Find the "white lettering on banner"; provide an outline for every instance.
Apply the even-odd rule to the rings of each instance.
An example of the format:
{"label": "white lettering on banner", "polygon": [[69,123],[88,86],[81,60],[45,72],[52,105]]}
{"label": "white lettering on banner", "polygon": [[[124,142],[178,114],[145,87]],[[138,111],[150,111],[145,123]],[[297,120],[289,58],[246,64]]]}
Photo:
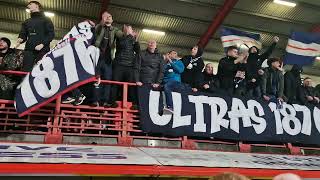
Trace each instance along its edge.
{"label": "white lettering on banner", "polygon": [[[221,126],[227,129],[229,126],[229,121],[226,119],[224,119],[225,114],[226,115],[228,108],[226,101],[224,99],[216,97],[210,97],[209,100],[209,104],[211,108],[211,133],[219,132],[221,130]],[[219,108],[219,113],[218,111]]]}
{"label": "white lettering on banner", "polygon": [[[39,64],[34,67],[31,74],[34,78],[33,82],[36,92],[33,92],[31,88],[29,83],[30,75],[26,76],[25,80],[17,87],[21,89],[21,95],[24,102],[27,108],[38,103],[34,93],[36,93],[40,96],[44,98],[50,98],[59,91],[61,83],[60,81],[59,74],[54,69],[54,64],[52,59],[48,55],[41,60]],[[92,75],[96,74],[95,73],[95,65],[94,61],[98,57],[96,53],[98,53],[96,50],[97,48],[93,46],[86,47],[87,40],[83,35],[74,41],[74,47],[75,51],[79,58],[81,64],[85,71]],[[73,51],[72,45],[68,44],[58,49],[57,47],[52,53],[55,58],[63,56],[64,65],[66,78],[66,84],[69,85],[79,80],[79,78]]]}
{"label": "white lettering on banner", "polygon": [[306,134],[304,135],[309,135],[310,137],[311,133],[312,126],[311,119],[311,113],[309,109],[305,106],[296,104],[293,104],[293,106],[296,111],[300,111],[303,112],[303,116],[301,133]]}
{"label": "white lettering on banner", "polygon": [[86,21],[80,23],[79,23],[78,23],[77,27],[75,26],[70,30],[68,34],[66,34],[62,40],[68,39],[68,38],[77,36],[78,35],[81,33],[81,34],[85,35],[85,36],[88,40],[93,38],[93,33],[89,30],[91,30],[92,25],[90,25],[90,23]]}
{"label": "white lettering on banner", "polygon": [[[95,74],[95,68],[92,57],[93,50],[96,47],[92,46],[91,47],[93,48],[88,47],[88,49],[85,44],[88,41],[84,38],[80,38],[75,41],[75,49],[77,53],[82,66],[85,70],[87,72],[93,75]],[[95,56],[94,54],[93,56]]]}
{"label": "white lettering on banner", "polygon": [[204,114],[203,107],[203,103],[207,103],[208,99],[208,97],[206,96],[195,96],[189,95],[188,97],[190,102],[195,103],[196,121],[194,125],[194,131],[197,132],[206,132],[206,125],[204,121]]}
{"label": "white lettering on banner", "polygon": [[57,49],[54,51],[52,53],[55,58],[62,56],[62,60],[63,59],[66,76],[67,85],[69,85],[79,80],[79,77],[77,72],[75,59],[72,47],[70,43],[66,45],[63,48]]}
{"label": "white lettering on banner", "polygon": [[[247,102],[248,108],[248,113],[251,118],[254,122],[259,123],[257,124],[253,123],[252,125],[256,133],[259,134],[263,133],[266,128],[267,124],[266,125],[266,120],[260,116],[264,116],[265,114],[263,108],[260,103],[254,100],[250,100]],[[255,113],[255,107],[258,111],[258,117]]]}
{"label": "white lettering on banner", "polygon": [[149,98],[149,113],[151,121],[156,125],[163,126],[167,125],[171,120],[172,116],[171,114],[163,114],[161,117],[159,114],[159,102],[160,92],[158,91],[150,91]]}
{"label": "white lettering on banner", "polygon": [[[302,133],[306,135],[311,135],[312,124],[311,119],[311,113],[309,109],[305,106],[300,105],[296,104],[291,105],[289,104],[283,103],[283,108],[280,110],[276,108],[276,104],[272,102],[273,103],[269,103],[269,106],[271,110],[274,114],[276,123],[276,133],[279,134],[283,134],[284,131],[288,134],[293,136]],[[314,121],[317,129],[319,130],[320,130],[320,123],[318,126],[317,121],[316,110],[317,108],[315,106],[314,111]],[[296,116],[296,112],[298,111],[303,113],[303,116],[302,125],[300,121]],[[281,119],[281,114],[283,117],[283,119]],[[293,127],[290,125],[291,123]],[[319,129],[318,128],[319,125]]]}
{"label": "white lettering on banner", "polygon": [[313,114],[314,121],[316,128],[320,134],[320,109],[316,107],[314,107]]}
{"label": "white lettering on banner", "polygon": [[228,115],[230,119],[230,128],[234,131],[238,133],[239,133],[239,118],[242,118],[243,123],[243,127],[248,127],[252,126],[249,115],[248,111],[243,103],[240,99],[236,98],[232,98],[232,104],[231,111],[228,112]]}
{"label": "white lettering on banner", "polygon": [[271,110],[274,114],[276,126],[276,134],[283,134],[283,130],[281,118],[280,112],[277,108],[277,105],[275,103],[271,102],[270,101],[269,106]]}
{"label": "white lettering on banner", "polygon": [[[294,116],[296,116],[296,112],[294,108],[290,105],[285,103],[283,103],[283,107],[280,111],[280,112],[283,116],[282,122],[283,128],[288,134],[292,135],[296,135],[300,133],[301,131],[301,124],[299,120]],[[290,122],[293,122],[294,126],[293,129],[290,125]],[[288,113],[287,111],[288,109]]]}
{"label": "white lettering on banner", "polygon": [[186,126],[191,125],[191,115],[183,116],[181,116],[182,106],[181,94],[180,93],[172,92],[173,103],[174,109],[173,119],[173,123],[172,127],[174,128],[182,126]]}
{"label": "white lettering on banner", "polygon": [[88,38],[86,39],[91,39],[93,36],[93,34],[91,30],[92,26],[88,21],[85,21],[78,24],[79,29],[79,33],[83,34]]}
{"label": "white lettering on banner", "polygon": [[[32,76],[35,77],[33,83],[36,90],[39,95],[44,98],[48,98],[52,96],[56,93],[57,93],[60,87],[60,80],[57,72],[55,71],[54,70],[54,66],[53,62],[51,58],[47,56],[43,59],[42,59],[40,64],[36,65],[33,69],[31,73]],[[48,80],[48,86],[46,80]]]}
{"label": "white lettering on banner", "polygon": [[[149,114],[153,123],[156,125],[163,126],[168,125],[173,118],[172,128],[174,128],[193,125],[193,132],[207,132],[207,123],[209,122],[205,118],[205,113],[204,104],[208,104],[210,107],[210,113],[211,117],[210,121],[210,133],[215,133],[221,131],[221,127],[232,130],[237,133],[240,133],[240,127],[251,127],[253,128],[256,134],[261,134],[267,129],[267,121],[261,116],[265,116],[264,108],[262,106],[257,100],[248,100],[246,104],[240,99],[236,98],[232,99],[231,109],[229,112],[227,103],[224,98],[216,97],[210,97],[202,95],[198,96],[188,95],[189,102],[194,104],[195,119],[193,123],[192,120],[191,115],[181,115],[183,106],[182,97],[180,93],[176,92],[172,92],[174,110],[173,117],[171,114],[159,115],[159,102],[160,92],[154,91],[150,91],[149,104]],[[279,110],[276,104],[271,101],[268,105],[270,109],[273,113],[275,118],[276,134],[284,134],[284,132],[292,136],[298,135],[300,133],[310,136],[312,128],[312,118],[310,109],[308,107],[296,104],[291,105],[283,102],[283,108]],[[320,133],[320,116],[316,116],[320,113],[320,111],[316,106],[313,111],[314,120],[316,128]],[[301,112],[303,118],[301,121],[296,117],[297,112]],[[224,118],[228,114],[229,119]],[[240,124],[240,117],[242,121],[242,126]]]}
{"label": "white lettering on banner", "polygon": [[33,106],[34,105],[38,103],[38,102],[32,91],[31,87],[29,82],[30,74],[27,74],[24,78],[22,82],[17,86],[17,89],[20,89],[21,87],[21,95],[24,102],[27,107]]}

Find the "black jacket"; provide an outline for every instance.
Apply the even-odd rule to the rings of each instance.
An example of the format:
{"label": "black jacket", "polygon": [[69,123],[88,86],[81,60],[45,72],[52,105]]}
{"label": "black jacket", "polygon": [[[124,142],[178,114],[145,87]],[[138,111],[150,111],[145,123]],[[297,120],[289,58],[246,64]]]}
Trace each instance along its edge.
{"label": "black jacket", "polygon": [[[283,98],[284,86],[284,78],[282,72],[283,71],[275,70],[274,69],[270,67],[265,69],[264,70],[264,74],[263,74],[261,87],[262,91],[262,95],[273,95],[277,97],[275,98],[279,98],[279,97]],[[275,77],[277,82],[276,86],[277,94],[272,94],[272,82],[274,79]]]}
{"label": "black jacket", "polygon": [[293,65],[292,69],[284,74],[284,93],[287,98],[289,103],[294,103],[298,100],[299,92],[301,85],[301,76],[302,68],[297,65]]}
{"label": "black jacket", "polygon": [[311,87],[302,86],[301,85],[300,89],[299,93],[300,91],[299,98],[301,103],[303,104],[307,104],[308,102],[311,103],[315,103],[315,101],[313,101],[309,102],[307,98],[307,96],[318,97],[319,97],[319,95],[316,91],[314,87],[310,86]]}
{"label": "black jacket", "polygon": [[[218,77],[216,75],[212,74],[208,74],[204,71],[202,74],[201,83],[200,82],[201,88],[199,88],[203,91],[215,92],[220,87],[220,83]],[[208,88],[207,90],[202,87],[206,84],[210,85],[209,86],[209,90]]]}
{"label": "black jacket", "polygon": [[23,39],[23,42],[26,42],[25,49],[26,50],[35,50],[36,45],[42,44],[44,45],[43,50],[48,51],[50,50],[50,43],[53,39],[55,35],[54,31],[54,27],[52,21],[47,16],[46,18],[43,12],[33,12],[35,13],[31,13],[31,18],[28,19],[24,22],[23,22],[19,36],[19,38]]}
{"label": "black jacket", "polygon": [[234,64],[234,62],[236,59],[236,58],[228,56],[223,58],[219,61],[219,62],[217,75],[220,81],[220,85],[222,89],[229,89],[234,87],[234,78],[238,70],[243,70],[245,65],[246,64]]}
{"label": "black jacket", "polygon": [[276,47],[276,43],[273,43],[267,50],[267,51],[262,54],[259,54],[259,50],[258,48],[254,46],[250,48],[249,51],[254,47],[257,49],[257,53],[250,53],[247,60],[246,71],[246,76],[249,81],[254,78],[257,79],[261,78],[260,77],[258,74],[258,70],[261,69],[261,66],[265,59],[269,58],[269,57],[272,53],[272,52],[275,48]]}
{"label": "black jacket", "polygon": [[135,65],[135,78],[136,82],[148,83],[152,83],[161,84],[163,77],[164,60],[162,55],[159,53],[157,49],[156,49],[154,53],[152,53],[147,50],[145,50],[141,51],[138,59],[136,64]]}
{"label": "black jacket", "polygon": [[135,41],[135,39],[133,36],[129,35],[125,36],[122,36],[117,38],[116,42],[116,51],[114,63],[116,65],[126,66],[133,67],[136,60],[136,53],[137,55],[140,51],[140,47],[139,42]]}
{"label": "black jacket", "polygon": [[[192,55],[184,56],[181,60],[183,63],[185,68],[183,74],[182,72],[181,78],[182,82],[188,84],[193,88],[200,88],[201,84],[202,75],[202,71],[204,67],[204,62],[202,58],[201,57],[203,53],[203,49],[199,47],[198,46],[198,51],[194,58]],[[190,63],[192,64],[192,68],[190,69],[187,68],[187,67]]]}

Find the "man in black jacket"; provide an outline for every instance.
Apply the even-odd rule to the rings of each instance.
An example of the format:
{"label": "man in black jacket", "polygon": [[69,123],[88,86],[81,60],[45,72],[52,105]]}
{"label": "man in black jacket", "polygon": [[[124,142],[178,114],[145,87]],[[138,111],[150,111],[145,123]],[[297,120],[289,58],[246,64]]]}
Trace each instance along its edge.
{"label": "man in black jacket", "polygon": [[315,89],[312,85],[312,79],[309,77],[305,77],[303,81],[303,86],[301,87],[300,94],[300,99],[302,104],[306,105],[311,104],[315,105],[319,105],[320,100],[319,99],[319,95],[315,90]]}
{"label": "man in black jacket", "polygon": [[255,97],[260,98],[261,96],[261,86],[260,88],[262,74],[263,72],[261,68],[261,66],[265,59],[269,58],[273,50],[274,50],[279,39],[276,35],[273,39],[273,43],[265,52],[261,54],[259,53],[259,49],[255,46],[251,47],[249,50],[249,55],[247,60],[246,69],[247,87],[248,95],[251,97]]}
{"label": "man in black jacket", "polygon": [[283,95],[284,89],[284,80],[280,65],[281,65],[280,59],[278,58],[269,58],[268,61],[268,68],[263,71],[265,71],[262,78],[262,93],[263,99],[269,102],[269,101],[276,102],[279,107],[277,108],[282,109],[281,105],[283,101],[284,103],[284,93]]}
{"label": "man in black jacket", "polygon": [[[131,82],[135,82],[134,77],[134,64],[135,66],[137,60],[137,56],[140,51],[140,46],[138,41],[137,40],[137,34],[133,31],[132,26],[128,25],[124,25],[123,30],[123,35],[119,37],[116,37],[116,51],[115,58],[113,62],[113,69],[112,80],[116,81]],[[116,107],[118,105],[114,102],[117,100],[117,96],[119,93],[119,85],[112,85],[111,94],[110,106],[112,107]],[[129,89],[129,96],[134,105],[134,109],[136,108],[136,104],[137,102],[136,98],[136,94],[134,91],[135,88],[131,87]]]}
{"label": "man in black jacket", "polygon": [[221,93],[220,87],[220,83],[218,77],[214,74],[213,69],[213,65],[212,63],[208,63],[205,65],[205,69],[203,73],[202,74],[201,86],[200,90],[204,92],[215,93]]}
{"label": "man in black jacket", "polygon": [[234,79],[236,74],[239,69],[243,67],[246,62],[247,54],[244,54],[238,55],[238,51],[237,47],[233,46],[229,46],[227,50],[227,56],[221,59],[219,62],[217,75],[220,81],[220,85],[221,89],[225,90],[228,95],[233,95],[234,87]]}
{"label": "man in black jacket", "polygon": [[288,99],[288,103],[292,104],[294,103],[298,103],[299,99],[299,92],[301,85],[301,79],[302,67],[296,64],[292,66],[292,69],[284,74],[284,93],[287,99]]}
{"label": "man in black jacket", "polygon": [[41,4],[36,1],[30,1],[27,6],[31,14],[31,18],[27,19],[23,24],[18,38],[16,48],[22,43],[26,42],[24,56],[23,66],[22,70],[29,72],[32,70],[34,64],[42,58],[50,49],[50,43],[53,39],[55,35],[54,32],[54,27],[52,22],[49,18],[45,17],[44,13],[41,9]]}
{"label": "man in black jacket", "polygon": [[157,44],[155,40],[149,40],[148,43],[147,49],[140,52],[140,59],[139,57],[135,68],[135,77],[136,83],[138,86],[142,86],[144,84],[150,84],[153,88],[158,89],[163,79],[164,71],[163,73],[164,64],[164,60],[163,56],[159,53],[157,48]]}

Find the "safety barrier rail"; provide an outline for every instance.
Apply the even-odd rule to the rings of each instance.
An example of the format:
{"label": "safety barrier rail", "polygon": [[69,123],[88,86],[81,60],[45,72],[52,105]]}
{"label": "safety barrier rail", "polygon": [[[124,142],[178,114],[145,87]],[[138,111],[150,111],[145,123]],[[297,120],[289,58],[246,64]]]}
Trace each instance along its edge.
{"label": "safety barrier rail", "polygon": [[[0,99],[0,125],[1,141],[18,141],[23,139],[14,140],[3,138],[2,134],[43,135],[43,143],[55,143],[59,144],[63,143],[84,144],[92,143],[93,144],[109,144],[127,146],[148,146],[170,148],[195,149],[227,151],[256,152],[260,151],[255,149],[264,148],[260,152],[271,152],[291,154],[310,154],[317,155],[320,149],[317,147],[303,147],[295,146],[289,143],[285,144],[256,144],[241,142],[212,139],[199,139],[185,136],[181,137],[166,137],[156,134],[147,134],[142,131],[139,126],[139,114],[138,110],[131,110],[132,103],[128,101],[128,87],[137,85],[135,83],[108,81],[110,80],[101,80],[101,84],[109,84],[122,86],[122,100],[117,102],[118,108],[97,107],[93,107],[86,105],[75,106],[70,104],[61,104],[61,95],[54,103],[50,103],[43,107],[21,118],[18,117],[14,107],[14,101]],[[27,72],[11,71],[0,71],[0,74],[6,74],[25,75]],[[280,151],[269,150],[267,149],[280,149]],[[28,139],[24,141],[33,141]]]}

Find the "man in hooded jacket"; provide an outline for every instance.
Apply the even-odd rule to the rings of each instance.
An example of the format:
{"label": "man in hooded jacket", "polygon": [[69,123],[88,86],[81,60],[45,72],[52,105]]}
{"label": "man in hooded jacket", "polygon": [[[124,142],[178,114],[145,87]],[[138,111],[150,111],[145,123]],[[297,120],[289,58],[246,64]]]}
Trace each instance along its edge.
{"label": "man in hooded jacket", "polygon": [[247,61],[246,67],[247,87],[248,95],[251,97],[255,97],[260,98],[261,96],[261,89],[260,85],[261,83],[261,79],[263,72],[261,69],[261,66],[265,59],[269,58],[275,48],[277,43],[279,39],[276,35],[273,40],[273,43],[264,53],[260,54],[259,50],[256,46],[252,46],[249,50],[249,55]]}
{"label": "man in hooded jacket", "polygon": [[296,64],[292,66],[292,69],[284,74],[284,93],[288,100],[288,103],[292,104],[293,103],[298,103],[299,98],[298,97],[300,93],[299,91],[301,86],[302,81],[301,80],[302,67]]}
{"label": "man in hooded jacket", "polygon": [[247,55],[243,54],[239,55],[237,47],[233,46],[229,46],[227,50],[227,56],[221,59],[219,62],[217,75],[220,81],[220,85],[221,89],[229,95],[232,96],[234,92],[234,79],[238,70],[244,67],[244,66],[246,62]]}
{"label": "man in hooded jacket", "polygon": [[182,82],[190,86],[191,87],[193,92],[197,92],[200,87],[201,87],[202,77],[202,71],[204,67],[204,62],[202,58],[203,50],[202,48],[198,46],[194,46],[191,50],[191,55],[184,56],[182,59],[184,66],[185,67],[181,77]]}

